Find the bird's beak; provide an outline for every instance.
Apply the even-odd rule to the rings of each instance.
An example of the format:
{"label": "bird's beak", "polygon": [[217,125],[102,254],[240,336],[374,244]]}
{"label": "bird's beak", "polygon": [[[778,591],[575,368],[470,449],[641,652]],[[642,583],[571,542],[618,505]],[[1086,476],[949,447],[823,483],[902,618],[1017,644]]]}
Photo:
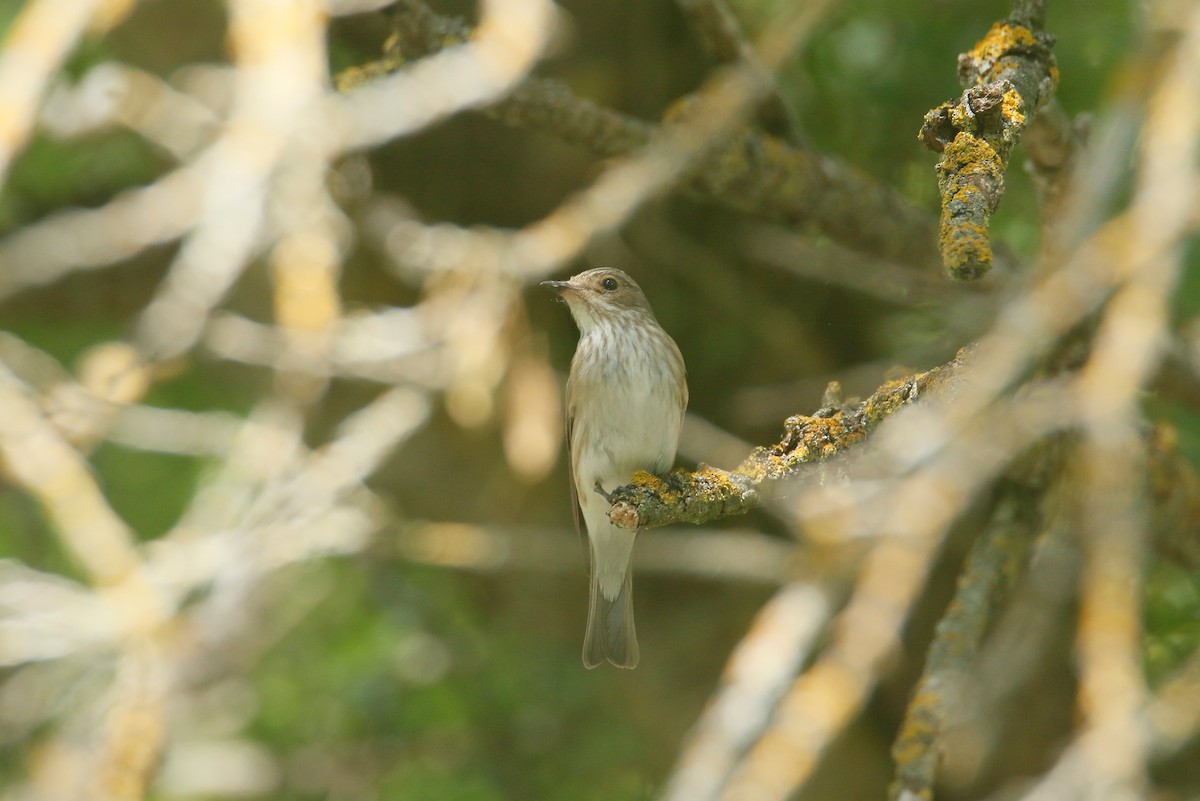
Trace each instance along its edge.
{"label": "bird's beak", "polygon": [[569,281],[542,281],[541,286],[546,287],[559,294],[562,295],[568,292],[572,292],[577,291],[577,287]]}

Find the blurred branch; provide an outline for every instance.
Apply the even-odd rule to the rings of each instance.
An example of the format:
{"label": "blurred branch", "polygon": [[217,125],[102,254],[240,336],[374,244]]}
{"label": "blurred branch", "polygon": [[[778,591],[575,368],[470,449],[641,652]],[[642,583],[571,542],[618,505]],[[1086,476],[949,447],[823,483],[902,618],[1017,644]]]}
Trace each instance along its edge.
{"label": "blurred branch", "polygon": [[[197,189],[205,212],[184,239],[154,297],[140,313],[135,341],[148,362],[174,358],[190,349],[201,334],[213,310],[262,246],[266,226],[265,203],[271,194],[273,174],[288,154],[293,110],[319,102],[324,67],[323,30],[313,2],[277,6],[253,0],[231,8],[229,34],[236,67],[233,109],[220,135],[200,158],[209,162]],[[263,81],[273,87],[272,92],[262,92]],[[302,196],[295,201],[302,204],[311,199]]]}
{"label": "blurred branch", "polygon": [[943,308],[957,302],[972,302],[961,289],[930,273],[903,269],[896,263],[873,258],[854,249],[828,240],[818,240],[776,225],[761,223],[748,223],[742,233],[742,247],[749,257],[802,278],[825,285],[834,284],[897,305],[928,305]]}
{"label": "blurred branch", "polygon": [[107,503],[83,459],[45,419],[22,383],[5,368],[0,367],[0,407],[6,411],[0,418],[0,462],[9,478],[28,489],[43,504],[70,553],[99,586],[113,587],[127,581],[147,595],[140,609],[149,614],[157,606],[149,589],[138,580],[139,561],[136,555],[132,532]]}
{"label": "blurred branch", "polygon": [[[576,538],[566,536],[566,530],[473,525],[462,523],[415,521],[400,524],[392,536],[383,538],[403,559],[435,566],[482,572],[525,570],[575,573],[584,570]],[[712,580],[780,584],[794,578],[802,566],[800,553],[792,543],[751,530],[703,529],[687,533],[658,531],[641,534],[633,557],[636,571],[691,576]]]}
{"label": "blurred branch", "polygon": [[74,85],[60,84],[48,95],[40,120],[50,135],[65,138],[78,137],[110,125],[119,124],[136,133],[181,161],[191,158],[210,140],[221,121],[213,109],[191,94],[178,91],[165,81],[147,71],[110,61],[93,67]]}
{"label": "blurred branch", "polygon": [[460,36],[454,41],[444,40],[436,53],[389,74],[364,82],[358,82],[353,91],[329,99],[344,150],[366,147],[417,131],[455,111],[482,105],[502,98],[518,85],[540,56],[553,30],[554,6],[547,0],[486,0],[481,5],[482,18],[470,36]]}
{"label": "blurred branch", "polygon": [[1026,169],[1032,178],[1040,202],[1043,259],[1050,264],[1059,261],[1065,248],[1062,229],[1063,219],[1069,215],[1067,203],[1072,196],[1072,181],[1078,166],[1080,152],[1086,143],[1089,133],[1090,119],[1084,115],[1073,121],[1056,98],[1051,98],[1036,115],[1026,129],[1023,138],[1026,156]]}
{"label": "blurred branch", "polygon": [[994,254],[988,235],[989,218],[1000,202],[1010,153],[1031,120],[1052,97],[1059,76],[1051,50],[1054,40],[1043,31],[1041,5],[1020,2],[1012,18],[995,23],[985,37],[971,50],[958,56],[958,76],[965,91],[959,100],[947,102],[926,114],[919,136],[931,150],[942,154],[937,166],[942,208],[938,240],[944,265],[950,277],[965,280],[979,279],[991,269]]}
{"label": "blurred branch", "polygon": [[[592,184],[563,201],[553,212],[517,231],[478,226],[470,229],[450,224],[430,225],[399,215],[385,236],[390,251],[403,271],[434,272],[468,269],[480,275],[525,279],[547,274],[577,256],[594,238],[625,223],[637,209],[703,161],[705,155],[723,147],[740,119],[765,89],[755,71],[741,65],[718,70],[688,103],[682,104],[667,122],[654,129],[645,147],[614,161]],[[776,68],[797,51],[830,3],[824,0],[782,9],[757,43],[762,63]]]}
{"label": "blurred branch", "polygon": [[1173,20],[1177,36],[1161,57],[1162,73],[1146,102],[1145,119],[1139,139],[1139,174],[1129,209],[1130,231],[1121,265],[1125,280],[1108,304],[1096,332],[1092,351],[1080,373],[1078,405],[1082,413],[1084,439],[1080,468],[1088,499],[1081,516],[1085,557],[1077,645],[1080,664],[1079,707],[1085,718],[1080,743],[1089,766],[1087,794],[1099,797],[1133,797],[1146,794],[1149,784],[1149,742],[1143,722],[1149,698],[1141,661],[1144,554],[1150,535],[1144,476],[1150,459],[1139,429],[1141,388],[1151,379],[1162,357],[1171,313],[1171,296],[1184,266],[1184,237],[1193,230],[1200,155],[1200,8],[1192,6]]}
{"label": "blurred branch", "polygon": [[153,246],[170,242],[183,236],[196,224],[202,213],[201,192],[203,170],[210,164],[206,158],[189,164],[147,186],[126,191],[104,205],[94,209],[68,209],[19,230],[0,241],[0,300],[31,287],[50,284],[77,270],[106,268],[132,257]]}
{"label": "blurred branch", "polygon": [[1151,752],[1156,759],[1164,759],[1173,755],[1195,738],[1200,728],[1200,703],[1195,702],[1200,695],[1200,649],[1191,655],[1177,671],[1168,677],[1150,700],[1147,709]]}
{"label": "blurred branch", "polygon": [[160,644],[152,641],[134,646],[120,661],[111,691],[94,785],[86,789],[97,793],[97,801],[139,801],[143,799],[158,767],[168,730],[167,711],[169,685],[171,680],[168,664]]}
{"label": "blurred branch", "polygon": [[[790,224],[813,223],[835,241],[911,266],[924,267],[936,260],[935,225],[926,212],[912,206],[895,190],[874,182],[856,170],[829,157],[791,146],[742,125],[724,136],[712,151],[695,163],[683,185],[700,196],[762,218]],[[509,96],[483,112],[503,123],[540,129],[609,156],[640,148],[650,141],[656,127],[577,98],[558,82],[530,78],[519,84]],[[398,20],[400,45],[405,59],[418,58],[465,39],[469,31],[463,23],[436,15],[417,0],[408,0]],[[669,120],[688,115],[693,100],[676,107]],[[395,68],[395,56],[383,60],[382,71]],[[357,71],[344,80],[352,87],[361,77]],[[761,51],[758,58],[768,67],[776,56],[765,58]],[[761,81],[761,69],[755,69],[750,80]]]}
{"label": "blurred branch", "polygon": [[5,56],[0,61],[0,186],[4,182],[13,159],[28,139],[35,121],[41,96],[51,78],[82,36],[90,23],[101,20],[107,4],[104,0],[32,0],[21,8],[7,30],[0,48]]}
{"label": "blurred branch", "polygon": [[[1021,513],[1026,518],[1040,517],[1029,558],[1008,603],[992,604],[992,619],[961,686],[971,690],[957,695],[958,707],[947,709],[946,728],[938,742],[942,755],[936,766],[938,785],[950,788],[969,786],[990,768],[989,762],[1003,757],[1005,736],[1014,730],[1023,732],[1029,719],[1018,709],[1016,695],[1037,681],[1036,674],[1048,659],[1057,660],[1058,645],[1071,634],[1074,601],[1078,592],[1081,555],[1073,536],[1078,526],[1077,492],[1073,481],[1061,471],[1040,494],[1039,509]],[[1057,457],[1056,468],[1067,461],[1061,455]]]}
{"label": "blurred branch", "polygon": [[740,757],[767,725],[774,708],[795,673],[807,658],[829,614],[829,603],[820,590],[808,584],[788,584],[762,608],[746,635],[731,654],[720,683],[686,742],[661,797],[663,801],[712,801],[716,799]]}
{"label": "blurred branch", "polygon": [[961,696],[971,691],[966,680],[992,616],[1017,577],[1038,528],[1038,505],[1021,486],[1009,485],[1002,489],[987,529],[973,545],[959,578],[955,596],[937,627],[935,637],[928,650],[923,674],[917,685],[892,751],[897,773],[889,792],[890,799],[909,801],[933,799],[934,780],[944,751],[943,739],[952,714],[963,707]]}
{"label": "blurred branch", "polygon": [[726,64],[740,62],[762,70],[762,79],[771,85],[771,89],[759,106],[758,117],[766,130],[795,144],[804,144],[803,131],[795,111],[782,95],[773,75],[760,66],[751,44],[745,37],[734,13],[723,0],[678,0],[678,4],[691,23],[704,46],[719,63]]}

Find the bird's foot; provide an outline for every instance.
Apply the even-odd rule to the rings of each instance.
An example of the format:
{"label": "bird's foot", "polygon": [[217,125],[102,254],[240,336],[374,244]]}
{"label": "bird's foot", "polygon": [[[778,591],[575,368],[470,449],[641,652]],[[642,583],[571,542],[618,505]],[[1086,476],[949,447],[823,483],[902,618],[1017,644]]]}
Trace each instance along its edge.
{"label": "bird's foot", "polygon": [[596,480],[594,487],[594,491],[599,494],[611,503],[613,497],[613,493],[607,492],[603,487],[600,481]]}

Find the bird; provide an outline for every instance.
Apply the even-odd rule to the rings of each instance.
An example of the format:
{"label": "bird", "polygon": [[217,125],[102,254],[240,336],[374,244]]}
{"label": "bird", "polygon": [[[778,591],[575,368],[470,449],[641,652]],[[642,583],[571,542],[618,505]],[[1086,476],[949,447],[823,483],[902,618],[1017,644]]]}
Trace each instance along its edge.
{"label": "bird", "polygon": [[640,656],[633,615],[631,557],[637,531],[618,527],[609,520],[609,491],[629,482],[636,469],[662,474],[672,468],[688,397],[685,363],[676,343],[659,324],[642,290],[632,278],[617,268],[601,267],[586,270],[565,281],[543,281],[567,303],[580,334],[565,390],[566,434],[573,511],[577,530],[586,536],[589,566],[590,603],[582,656],[585,667],[594,668],[606,660],[620,668],[636,668]]}

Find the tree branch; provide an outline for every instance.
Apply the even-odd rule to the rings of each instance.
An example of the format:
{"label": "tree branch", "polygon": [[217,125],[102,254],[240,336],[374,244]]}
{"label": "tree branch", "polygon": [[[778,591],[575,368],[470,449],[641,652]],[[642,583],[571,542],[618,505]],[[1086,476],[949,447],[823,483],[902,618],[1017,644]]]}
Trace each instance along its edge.
{"label": "tree branch", "polygon": [[798,116],[781,93],[773,75],[758,65],[758,60],[753,48],[744,35],[737,17],[723,0],[678,0],[679,7],[688,18],[701,42],[711,55],[721,64],[742,63],[755,65],[762,73],[763,80],[771,84],[771,89],[758,107],[758,120],[768,132],[782,137],[794,144],[807,145]]}
{"label": "tree branch", "polygon": [[867,399],[853,406],[842,406],[837,398],[810,416],[797,415],[786,419],[783,438],[775,445],[755,448],[742,464],[732,472],[702,464],[696,471],[677,470],[663,478],[641,470],[634,474],[632,483],[612,491],[610,518],[624,528],[652,528],[682,522],[696,524],[749,511],[761,502],[759,487],[764,482],[796,476],[806,465],[830,458],[865,440],[868,432],[892,414],[932,392],[940,391],[953,381],[970,352],[964,349],[950,362],[903,380],[888,382]]}
{"label": "tree branch", "polygon": [[[682,185],[689,194],[759,218],[794,225],[811,223],[836,242],[912,267],[925,268],[937,261],[936,224],[927,212],[911,204],[898,192],[833,159],[741,125],[708,153],[688,174]],[[607,157],[633,151],[649,142],[655,126],[574,96],[562,82],[528,77],[503,99],[481,112],[507,125],[541,130]],[[470,28],[460,20],[439,16],[418,0],[405,0],[397,13],[396,32],[383,59],[342,72],[336,84],[349,92],[378,76],[395,71],[407,62],[468,40]],[[669,117],[685,114],[690,104],[686,99],[671,109]]]}
{"label": "tree branch", "polygon": [[[631,482],[610,492],[610,520],[627,529],[646,529],[681,523],[698,524],[745,513],[761,504],[763,483],[797,477],[813,463],[822,462],[864,443],[873,429],[886,418],[921,399],[945,391],[955,384],[973,351],[965,347],[950,362],[904,379],[888,382],[860,404],[843,405],[838,397],[829,397],[812,416],[795,415],[786,419],[783,437],[774,445],[755,448],[736,469],[729,471],[701,463],[695,471],[678,469],[664,477],[637,470]],[[1175,431],[1162,424],[1144,436],[1148,455],[1148,492],[1152,507],[1152,546],[1163,559],[1200,570],[1200,476],[1178,452]],[[1025,484],[1037,490],[1037,479]]]}
{"label": "tree branch", "polygon": [[896,777],[888,793],[890,799],[931,799],[941,755],[943,736],[965,689],[964,684],[994,613],[1015,581],[1037,532],[1040,515],[1039,503],[1024,486],[1009,484],[1003,492],[987,529],[973,545],[959,578],[955,596],[936,629],[935,637],[928,650],[923,674],[916,688],[892,752],[896,765]]}
{"label": "tree branch", "polygon": [[1021,1],[1011,18],[995,23],[984,38],[958,59],[958,75],[965,92],[958,100],[946,102],[926,114],[919,136],[930,149],[942,154],[937,169],[942,208],[938,240],[946,270],[952,278],[967,280],[979,279],[991,269],[993,254],[988,234],[989,217],[996,210],[1004,191],[1004,176],[1012,149],[1033,117],[1052,97],[1059,75],[1051,49],[1055,40],[1041,30],[1044,3]]}

